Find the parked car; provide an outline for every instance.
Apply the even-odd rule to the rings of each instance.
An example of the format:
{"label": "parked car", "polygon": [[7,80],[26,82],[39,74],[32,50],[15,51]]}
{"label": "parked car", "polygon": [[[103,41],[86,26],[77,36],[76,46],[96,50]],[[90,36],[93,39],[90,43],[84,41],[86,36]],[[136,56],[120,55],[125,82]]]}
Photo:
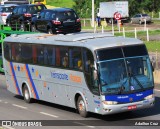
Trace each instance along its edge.
{"label": "parked car", "polygon": [[6,21],[8,26],[11,26],[12,29],[16,29],[24,31],[24,30],[28,30],[30,27],[30,25],[32,17],[37,16],[37,14],[41,12],[42,10],[46,9],[46,6],[42,4],[24,4],[26,5],[22,5],[18,6],[15,8],[14,9],[12,13],[13,14],[11,14],[7,17],[7,21]]}
{"label": "parked car", "polygon": [[145,19],[146,19],[146,23],[151,23],[151,17],[147,14],[137,14],[131,18],[131,23],[136,23],[140,24],[145,23]]}
{"label": "parked car", "polygon": [[8,15],[11,14],[11,13],[16,6],[19,6],[15,4],[8,4],[6,5],[1,5],[0,8],[0,25],[6,25],[6,20]]}
{"label": "parked car", "polygon": [[33,31],[39,30],[38,31],[50,33],[65,33],[76,32],[80,32],[81,30],[81,24],[80,19],[74,10],[69,8],[56,8],[54,9],[48,9],[41,11],[41,12],[38,17],[36,17],[32,18],[32,22],[31,29]]}

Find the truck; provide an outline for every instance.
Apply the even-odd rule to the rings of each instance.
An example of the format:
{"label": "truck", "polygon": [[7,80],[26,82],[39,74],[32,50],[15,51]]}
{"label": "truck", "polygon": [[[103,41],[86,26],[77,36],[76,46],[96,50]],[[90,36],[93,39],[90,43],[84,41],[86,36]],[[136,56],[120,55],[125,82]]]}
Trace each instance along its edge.
{"label": "truck", "polygon": [[111,23],[112,19],[115,21],[116,21],[114,18],[114,14],[116,13],[120,13],[121,15],[121,21],[123,22],[128,19],[129,15],[128,2],[129,1],[113,1],[109,2],[100,2],[100,5],[98,11],[99,14],[101,19],[104,18],[105,18],[108,23]]}

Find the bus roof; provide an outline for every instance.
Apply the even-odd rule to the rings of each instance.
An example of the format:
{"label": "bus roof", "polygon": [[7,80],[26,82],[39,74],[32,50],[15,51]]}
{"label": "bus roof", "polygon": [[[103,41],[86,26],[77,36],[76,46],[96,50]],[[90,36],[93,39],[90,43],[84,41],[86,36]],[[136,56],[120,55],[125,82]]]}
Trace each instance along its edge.
{"label": "bus roof", "polygon": [[64,35],[62,34],[54,35],[41,33],[35,34],[14,35],[4,38],[6,42],[25,43],[38,44],[43,44],[68,46],[79,46],[88,48],[94,51],[96,49],[106,48],[111,47],[121,46],[130,45],[143,44],[143,42],[141,40],[133,38],[116,37],[109,33],[93,33],[79,32],[81,33],[76,33]]}

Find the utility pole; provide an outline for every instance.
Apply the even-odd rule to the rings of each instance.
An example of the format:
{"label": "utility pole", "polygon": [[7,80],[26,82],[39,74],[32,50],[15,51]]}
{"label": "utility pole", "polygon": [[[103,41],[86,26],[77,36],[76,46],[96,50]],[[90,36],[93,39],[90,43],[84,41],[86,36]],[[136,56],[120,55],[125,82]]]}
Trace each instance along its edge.
{"label": "utility pole", "polygon": [[92,27],[94,27],[95,16],[94,15],[94,0],[92,0]]}

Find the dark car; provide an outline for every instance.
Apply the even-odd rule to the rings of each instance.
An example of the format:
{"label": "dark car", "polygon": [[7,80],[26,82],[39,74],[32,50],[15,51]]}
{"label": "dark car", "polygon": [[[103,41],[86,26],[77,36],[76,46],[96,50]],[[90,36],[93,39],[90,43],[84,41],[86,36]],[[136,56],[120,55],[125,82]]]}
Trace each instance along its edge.
{"label": "dark car", "polygon": [[40,15],[37,17],[32,18],[32,22],[31,29],[33,31],[37,30],[42,32],[53,33],[65,33],[80,32],[81,30],[81,24],[80,19],[74,10],[69,8],[56,8],[54,9],[48,9],[41,11]]}
{"label": "dark car", "polygon": [[41,12],[42,10],[46,9],[46,6],[42,4],[24,4],[26,5],[22,5],[15,7],[17,8],[14,8],[13,12],[8,16],[6,21],[8,26],[11,26],[12,29],[22,30],[26,30],[30,28],[30,25],[32,17],[37,16],[37,14]]}

